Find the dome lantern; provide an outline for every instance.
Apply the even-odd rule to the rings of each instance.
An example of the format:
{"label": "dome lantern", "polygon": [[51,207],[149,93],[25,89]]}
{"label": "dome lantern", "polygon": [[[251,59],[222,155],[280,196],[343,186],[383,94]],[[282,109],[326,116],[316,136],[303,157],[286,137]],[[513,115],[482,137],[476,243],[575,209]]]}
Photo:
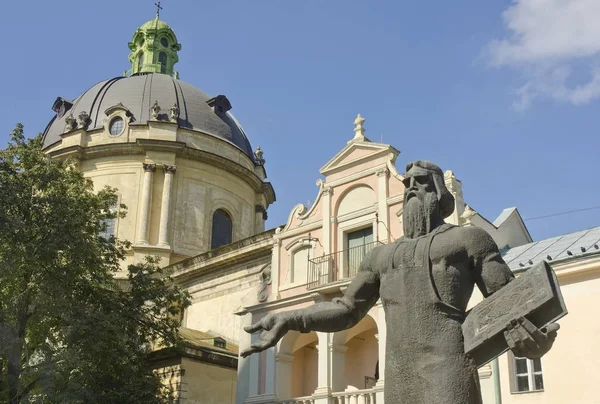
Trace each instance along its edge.
{"label": "dome lantern", "polygon": [[131,69],[125,73],[125,76],[142,74],[147,73],[159,73],[166,74],[172,77],[178,78],[178,73],[174,71],[174,66],[178,61],[178,51],[181,50],[181,44],[178,43],[174,32],[168,24],[159,18],[158,10],[155,19],[148,21],[136,30],[131,41],[128,45],[130,50],[129,59],[131,63]]}

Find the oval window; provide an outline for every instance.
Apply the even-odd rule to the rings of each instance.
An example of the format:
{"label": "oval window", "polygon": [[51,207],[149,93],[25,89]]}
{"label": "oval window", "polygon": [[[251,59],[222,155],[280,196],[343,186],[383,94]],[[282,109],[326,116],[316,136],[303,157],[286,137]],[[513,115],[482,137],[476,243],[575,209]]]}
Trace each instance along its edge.
{"label": "oval window", "polygon": [[167,48],[169,44],[167,39],[163,37],[160,41],[162,46],[166,48]]}
{"label": "oval window", "polygon": [[122,118],[120,117],[114,117],[116,118],[112,119],[109,125],[109,132],[111,136],[118,136],[123,132],[124,128],[124,122]]}

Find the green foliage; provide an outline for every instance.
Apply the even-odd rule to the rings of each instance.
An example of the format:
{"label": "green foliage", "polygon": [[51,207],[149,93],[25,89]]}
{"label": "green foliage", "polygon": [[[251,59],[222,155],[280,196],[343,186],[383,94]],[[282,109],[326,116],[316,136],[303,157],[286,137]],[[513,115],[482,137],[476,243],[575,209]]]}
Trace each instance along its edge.
{"label": "green foliage", "polygon": [[188,296],[173,284],[169,276],[153,258],[142,264],[128,266],[127,280],[117,281],[114,276],[120,271],[129,247],[128,242],[102,239],[99,235],[105,228],[105,220],[126,214],[122,204],[116,213],[113,208],[116,190],[107,188],[95,192],[92,182],[79,171],[75,161],[64,159],[51,159],[43,153],[41,134],[32,139],[25,139],[22,125],[18,124],[7,147],[0,155],[0,402],[21,403],[33,402],[52,403],[162,403],[168,400],[159,379],[148,365],[147,358],[151,349],[175,346],[180,342],[177,331],[179,325],[178,310],[189,306]]}

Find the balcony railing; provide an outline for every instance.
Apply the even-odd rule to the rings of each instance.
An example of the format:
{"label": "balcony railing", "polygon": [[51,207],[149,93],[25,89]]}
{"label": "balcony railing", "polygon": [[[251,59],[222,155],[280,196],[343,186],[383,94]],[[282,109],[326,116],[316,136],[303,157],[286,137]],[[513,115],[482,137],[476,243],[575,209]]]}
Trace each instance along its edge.
{"label": "balcony railing", "polygon": [[368,389],[364,390],[360,390],[343,392],[338,392],[332,393],[333,399],[333,404],[376,404],[376,393],[374,389]]}
{"label": "balcony railing", "polygon": [[316,403],[314,397],[310,396],[305,396],[307,397],[300,397],[288,399],[278,400],[274,402],[277,404],[312,404]]}
{"label": "balcony railing", "polygon": [[309,259],[308,266],[308,278],[307,287],[312,288],[354,277],[357,273],[361,263],[366,254],[372,250],[375,246],[383,244],[379,241],[375,241],[370,243],[365,244],[319,257]]}

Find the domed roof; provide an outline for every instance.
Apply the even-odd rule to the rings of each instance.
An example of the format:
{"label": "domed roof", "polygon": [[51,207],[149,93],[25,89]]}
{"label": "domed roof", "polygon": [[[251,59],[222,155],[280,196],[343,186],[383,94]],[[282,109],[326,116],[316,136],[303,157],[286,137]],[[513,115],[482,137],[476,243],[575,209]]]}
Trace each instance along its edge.
{"label": "domed roof", "polygon": [[106,109],[120,104],[129,110],[132,115],[131,125],[146,124],[151,117],[151,107],[156,100],[161,109],[158,119],[168,121],[168,111],[175,104],[179,109],[178,127],[198,131],[216,137],[235,145],[254,161],[252,148],[240,124],[228,110],[230,106],[225,97],[220,97],[226,101],[225,108],[212,108],[207,102],[213,98],[191,85],[165,74],[152,73],[127,77],[119,77],[99,82],[71,103],[65,102],[68,110],[56,115],[48,125],[44,133],[44,147],[48,147],[61,139],[60,135],[66,132],[65,118],[72,115],[75,119],[83,112],[89,114],[89,124],[87,130],[99,129],[103,127]]}
{"label": "domed roof", "polygon": [[159,30],[164,29],[171,29],[171,28],[167,23],[157,18],[156,19],[150,20],[145,23],[139,28],[140,30],[157,29]]}

